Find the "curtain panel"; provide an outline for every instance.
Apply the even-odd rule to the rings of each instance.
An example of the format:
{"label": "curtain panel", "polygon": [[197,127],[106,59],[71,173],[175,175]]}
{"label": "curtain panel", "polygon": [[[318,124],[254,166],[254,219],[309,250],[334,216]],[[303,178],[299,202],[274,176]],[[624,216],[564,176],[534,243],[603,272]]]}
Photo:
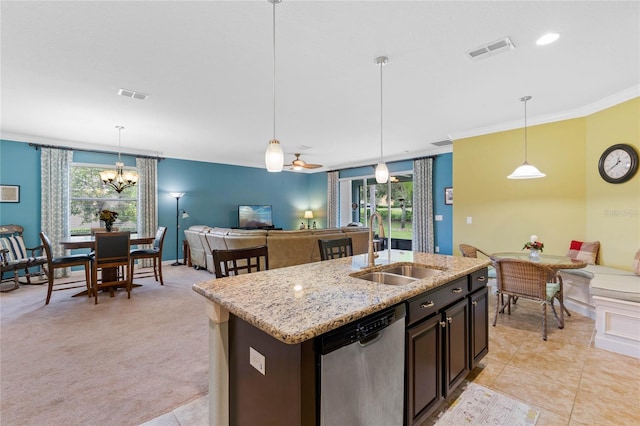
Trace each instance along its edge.
{"label": "curtain panel", "polygon": [[334,228],[339,227],[339,171],[332,171],[327,173],[327,224],[327,228]]}
{"label": "curtain panel", "polygon": [[[52,256],[57,257],[65,255],[65,250],[58,242],[68,239],[70,235],[70,229],[69,220],[71,215],[70,208],[70,169],[73,158],[73,151],[64,149],[48,148],[41,148],[41,230],[52,240]],[[59,268],[54,272],[56,277],[68,276],[71,268]]]}
{"label": "curtain panel", "polygon": [[[136,165],[139,177],[138,186],[137,230],[140,235],[148,236],[155,235],[158,227],[157,177],[157,159],[149,158],[136,158]],[[142,267],[148,267],[153,266],[153,259],[144,258],[138,261]]]}
{"label": "curtain panel", "polygon": [[433,200],[432,176],[433,158],[422,158],[415,159],[413,164],[414,176],[413,209],[413,226],[412,247],[414,251],[430,253],[434,252]]}

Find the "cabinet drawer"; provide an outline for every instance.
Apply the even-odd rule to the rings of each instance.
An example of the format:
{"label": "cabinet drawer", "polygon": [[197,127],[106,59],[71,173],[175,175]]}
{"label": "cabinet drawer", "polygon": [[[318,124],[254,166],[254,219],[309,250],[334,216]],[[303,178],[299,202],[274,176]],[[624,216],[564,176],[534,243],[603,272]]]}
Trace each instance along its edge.
{"label": "cabinet drawer", "polygon": [[439,287],[433,290],[416,297],[408,301],[408,324],[414,323],[435,313],[442,308],[452,303],[468,294],[468,286],[467,277],[462,277],[452,282]]}
{"label": "cabinet drawer", "polygon": [[486,287],[488,280],[488,268],[484,268],[480,270],[473,273],[469,275],[469,292],[473,292],[479,289]]}

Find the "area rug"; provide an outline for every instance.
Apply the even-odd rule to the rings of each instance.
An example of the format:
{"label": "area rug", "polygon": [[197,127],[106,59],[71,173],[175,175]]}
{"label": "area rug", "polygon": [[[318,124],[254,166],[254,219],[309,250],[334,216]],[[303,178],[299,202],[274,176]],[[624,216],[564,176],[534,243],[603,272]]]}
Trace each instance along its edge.
{"label": "area rug", "polygon": [[523,403],[471,382],[466,387],[461,394],[434,424],[439,425],[507,425],[511,426],[520,425],[536,425],[540,412]]}
{"label": "area rug", "polygon": [[18,289],[0,294],[0,425],[12,426],[66,425],[136,426],[208,394],[208,323],[204,299],[190,288],[194,282],[212,279],[212,274],[183,266],[163,267],[164,282],[162,286],[151,277],[133,280],[143,285],[132,290],[130,300],[125,291],[118,291],[113,298],[107,293],[99,294],[99,304],[95,305],[92,297],[71,297],[77,290],[54,292],[49,305],[45,305],[47,285],[22,286]]}

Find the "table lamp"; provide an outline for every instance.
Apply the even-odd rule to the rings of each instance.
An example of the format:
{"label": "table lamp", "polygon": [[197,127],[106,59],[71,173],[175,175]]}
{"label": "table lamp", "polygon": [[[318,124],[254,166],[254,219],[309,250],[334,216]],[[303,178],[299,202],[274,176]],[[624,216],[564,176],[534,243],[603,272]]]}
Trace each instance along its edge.
{"label": "table lamp", "polygon": [[304,218],[307,219],[307,229],[310,229],[310,223],[309,225],[310,219],[313,219],[313,212],[310,210],[306,210],[304,214]]}

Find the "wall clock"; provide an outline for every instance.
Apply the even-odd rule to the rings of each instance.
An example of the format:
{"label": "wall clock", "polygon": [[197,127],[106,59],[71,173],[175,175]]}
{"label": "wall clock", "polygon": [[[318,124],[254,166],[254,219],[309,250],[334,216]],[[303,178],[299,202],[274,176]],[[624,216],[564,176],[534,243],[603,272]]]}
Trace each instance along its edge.
{"label": "wall clock", "polygon": [[626,182],[634,176],[638,168],[638,154],[632,145],[625,144],[615,144],[606,149],[602,154],[599,160],[598,167],[599,172],[602,178],[607,182],[615,184]]}

